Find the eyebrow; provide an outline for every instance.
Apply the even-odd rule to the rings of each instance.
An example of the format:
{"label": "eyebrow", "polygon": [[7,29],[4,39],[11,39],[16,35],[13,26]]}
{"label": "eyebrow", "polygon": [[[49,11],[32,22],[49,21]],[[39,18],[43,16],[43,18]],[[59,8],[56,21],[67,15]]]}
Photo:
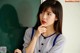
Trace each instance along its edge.
{"label": "eyebrow", "polygon": [[45,11],[51,13],[53,12],[50,11]]}
{"label": "eyebrow", "polygon": [[52,11],[46,10],[45,11],[41,11],[43,12],[54,13]]}

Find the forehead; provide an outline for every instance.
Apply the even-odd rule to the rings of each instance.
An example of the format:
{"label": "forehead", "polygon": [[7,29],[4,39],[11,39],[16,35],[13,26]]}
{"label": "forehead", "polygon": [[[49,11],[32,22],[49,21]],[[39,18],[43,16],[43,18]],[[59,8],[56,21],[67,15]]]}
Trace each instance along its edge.
{"label": "forehead", "polygon": [[52,13],[53,12],[51,7],[46,7],[48,8],[45,8],[41,11],[44,12],[51,12]]}

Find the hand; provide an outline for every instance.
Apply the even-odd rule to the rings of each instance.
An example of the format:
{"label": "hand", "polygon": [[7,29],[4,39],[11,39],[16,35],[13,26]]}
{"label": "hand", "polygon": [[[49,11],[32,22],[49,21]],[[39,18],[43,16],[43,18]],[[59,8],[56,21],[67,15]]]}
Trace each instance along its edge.
{"label": "hand", "polygon": [[22,53],[20,49],[17,49],[13,52],[16,53]]}
{"label": "hand", "polygon": [[41,35],[43,33],[46,32],[46,30],[47,30],[45,25],[42,25],[38,27],[38,30]]}
{"label": "hand", "polygon": [[39,34],[37,36],[39,37],[41,34],[46,32],[46,30],[47,30],[45,25],[40,25],[42,26],[39,26],[36,32],[36,34]]}

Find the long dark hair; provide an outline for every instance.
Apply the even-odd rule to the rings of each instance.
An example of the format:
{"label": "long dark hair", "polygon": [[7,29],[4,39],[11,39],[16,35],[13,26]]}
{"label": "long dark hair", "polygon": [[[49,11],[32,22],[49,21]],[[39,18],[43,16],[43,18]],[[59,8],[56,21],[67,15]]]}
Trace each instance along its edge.
{"label": "long dark hair", "polygon": [[39,9],[37,16],[37,22],[35,26],[34,25],[34,29],[35,29],[39,28],[37,27],[41,25],[39,17],[40,13],[42,13],[42,11],[46,11],[50,6],[52,10],[52,11],[56,16],[58,20],[54,22],[54,29],[56,32],[57,33],[62,33],[62,23],[63,11],[62,6],[60,2],[55,0],[48,0],[44,1],[40,6]]}

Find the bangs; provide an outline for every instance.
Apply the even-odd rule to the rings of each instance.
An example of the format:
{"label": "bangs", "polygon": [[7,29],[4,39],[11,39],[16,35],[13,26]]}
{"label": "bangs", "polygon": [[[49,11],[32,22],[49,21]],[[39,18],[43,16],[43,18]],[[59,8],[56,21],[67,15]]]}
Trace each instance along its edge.
{"label": "bangs", "polygon": [[51,8],[52,11],[55,15],[57,12],[56,7],[50,4],[42,4],[40,8],[39,9],[39,14],[48,10],[48,8]]}

